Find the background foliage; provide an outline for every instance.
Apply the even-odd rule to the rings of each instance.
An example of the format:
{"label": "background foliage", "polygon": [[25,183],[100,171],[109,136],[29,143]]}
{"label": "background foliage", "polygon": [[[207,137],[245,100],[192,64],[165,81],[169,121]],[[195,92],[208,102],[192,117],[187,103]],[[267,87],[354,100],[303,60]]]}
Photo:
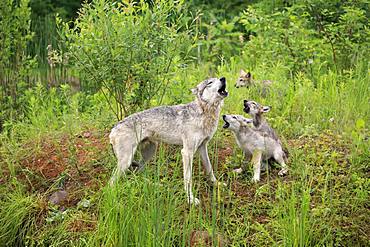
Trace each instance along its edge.
{"label": "background foliage", "polygon": [[161,104],[170,80],[176,68],[181,65],[181,61],[186,61],[193,42],[191,35],[192,31],[189,27],[189,18],[182,13],[187,11],[182,2],[160,1],[154,1],[152,7],[143,1],[136,3],[112,3],[101,1],[97,1],[90,4],[85,4],[78,18],[73,24],[73,28],[69,28],[69,24],[64,25],[63,33],[67,40],[68,52],[80,74],[89,84],[85,85],[86,90],[93,91],[97,89],[102,89],[107,101],[111,102],[112,109],[118,120],[141,107],[148,107],[153,100],[157,104]]}

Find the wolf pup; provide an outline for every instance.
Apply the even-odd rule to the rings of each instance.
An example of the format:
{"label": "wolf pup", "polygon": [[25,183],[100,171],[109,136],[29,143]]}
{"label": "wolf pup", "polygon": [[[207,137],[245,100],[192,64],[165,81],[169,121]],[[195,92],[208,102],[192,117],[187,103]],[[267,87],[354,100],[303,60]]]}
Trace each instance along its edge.
{"label": "wolf pup", "polygon": [[270,136],[265,136],[263,132],[257,130],[252,126],[248,126],[254,121],[251,119],[247,119],[240,115],[223,115],[224,124],[223,128],[231,130],[234,134],[238,145],[244,152],[248,160],[252,157],[251,161],[254,167],[254,175],[252,181],[256,182],[260,180],[261,166],[262,161],[266,161],[271,158],[274,158],[282,167],[286,167],[284,159],[284,155],[285,155],[279,142],[275,139]]}
{"label": "wolf pup", "polygon": [[[267,106],[263,106],[257,102],[253,101],[244,100],[243,105],[244,103],[244,112],[250,115],[253,119],[253,124],[254,128],[260,132],[263,136],[271,138],[275,140],[282,148],[282,144],[279,138],[273,128],[270,127],[270,126],[264,117],[263,114],[269,112],[271,107]],[[285,175],[288,171],[288,169],[284,162],[284,165],[282,165],[282,169],[278,172],[280,176]],[[283,150],[284,154],[283,157],[286,162],[287,159],[287,151]]]}
{"label": "wolf pup", "polygon": [[249,87],[253,85],[255,86],[259,86],[259,88],[260,92],[263,97],[266,97],[270,90],[270,87],[272,83],[272,81],[268,80],[257,81],[252,78],[252,74],[250,72],[246,73],[244,70],[240,70],[239,78],[237,80],[235,84],[236,89],[237,88],[242,87]]}
{"label": "wolf pup", "polygon": [[219,79],[215,78],[207,79],[196,86],[192,91],[195,96],[195,100],[187,104],[176,105],[172,106],[162,106],[150,109],[130,115],[118,123],[111,131],[109,138],[118,161],[118,165],[114,175],[112,177],[110,183],[114,184],[118,177],[128,169],[132,162],[133,158],[138,146],[144,161],[147,161],[154,155],[158,141],[182,146],[182,150],[184,185],[189,203],[199,204],[199,200],[192,195],[192,163],[195,152],[199,150],[200,156],[206,173],[214,184],[217,182],[208,156],[207,145],[210,140],[213,136],[217,128],[220,113],[224,98],[228,96],[226,89],[226,79],[223,77]]}

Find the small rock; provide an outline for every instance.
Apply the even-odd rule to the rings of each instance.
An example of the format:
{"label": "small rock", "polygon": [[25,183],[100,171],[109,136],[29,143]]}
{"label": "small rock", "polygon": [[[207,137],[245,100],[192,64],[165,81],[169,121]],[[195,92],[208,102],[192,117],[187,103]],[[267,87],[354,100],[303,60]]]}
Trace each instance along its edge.
{"label": "small rock", "polygon": [[88,138],[92,135],[91,132],[87,131],[83,133],[83,137],[86,138]]}
{"label": "small rock", "polygon": [[68,195],[68,192],[64,190],[59,190],[61,191],[57,191],[52,194],[49,199],[49,202],[55,205],[59,205],[64,201],[65,201]]}

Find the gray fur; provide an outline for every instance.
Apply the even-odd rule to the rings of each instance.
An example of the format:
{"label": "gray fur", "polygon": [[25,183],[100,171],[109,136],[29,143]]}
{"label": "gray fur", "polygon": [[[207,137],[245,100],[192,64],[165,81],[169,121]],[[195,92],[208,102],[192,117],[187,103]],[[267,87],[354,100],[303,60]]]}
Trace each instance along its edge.
{"label": "gray fur", "polygon": [[230,129],[234,134],[238,145],[244,152],[247,158],[248,159],[252,158],[252,162],[254,166],[254,175],[252,181],[259,181],[260,179],[261,165],[262,161],[266,161],[271,158],[274,158],[283,168],[279,171],[279,175],[283,175],[287,173],[287,167],[285,163],[284,157],[285,155],[280,142],[274,138],[265,134],[263,131],[259,130],[255,127],[249,126],[253,121],[253,119],[247,119],[240,115],[224,115],[223,118],[225,122],[224,128]]}
{"label": "gray fur", "polygon": [[[112,130],[109,137],[118,161],[118,166],[116,172],[110,181],[113,185],[117,178],[128,169],[138,146],[144,146],[141,150],[143,158],[146,161],[153,156],[158,142],[163,142],[182,146],[182,154],[184,170],[184,184],[189,203],[199,204],[199,200],[193,196],[191,189],[192,185],[191,179],[192,173],[192,161],[195,153],[198,149],[206,172],[212,182],[216,182],[212,167],[209,160],[207,149],[207,144],[214,134],[216,130],[223,99],[227,96],[225,78],[211,78],[200,83],[196,88],[192,89],[193,94],[197,97],[195,100],[187,104],[157,107],[133,114],[120,121]],[[149,144],[149,148],[145,147]]]}

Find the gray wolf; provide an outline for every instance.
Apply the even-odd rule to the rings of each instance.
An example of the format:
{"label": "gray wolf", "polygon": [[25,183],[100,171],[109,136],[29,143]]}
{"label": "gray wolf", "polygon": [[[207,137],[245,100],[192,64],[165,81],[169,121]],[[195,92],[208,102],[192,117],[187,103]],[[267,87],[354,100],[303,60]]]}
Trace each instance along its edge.
{"label": "gray wolf", "polygon": [[272,85],[272,81],[268,80],[261,80],[263,81],[258,80],[254,80],[251,73],[250,72],[246,73],[242,68],[240,71],[240,73],[235,85],[236,88],[244,87],[248,87],[247,88],[252,86],[257,87],[258,90],[262,97],[266,97],[269,94],[271,85]]}
{"label": "gray wolf", "polygon": [[[268,123],[266,119],[265,119],[263,115],[268,112],[270,111],[271,107],[269,106],[264,106],[254,101],[250,100],[244,100],[243,103],[244,107],[243,111],[248,114],[253,118],[253,125],[255,129],[259,131],[265,136],[266,136],[270,137],[276,140],[281,147],[283,147],[283,146],[278,136],[274,130]],[[287,167],[282,167],[282,169],[279,173],[279,175],[285,175],[288,171]],[[287,150],[283,148],[284,153],[284,157],[285,163],[287,160],[288,151]]]}
{"label": "gray wolf", "polygon": [[[251,160],[254,167],[254,173],[252,181],[256,182],[260,180],[261,166],[262,161],[266,161],[271,158],[273,158],[283,167],[282,171],[286,167],[284,157],[285,155],[280,142],[271,136],[266,135],[252,126],[250,126],[253,121],[253,119],[244,118],[243,116],[239,115],[223,115],[224,124],[223,128],[231,130],[234,134],[237,143],[239,147],[243,150],[247,160]],[[279,175],[282,175],[280,170]]]}
{"label": "gray wolf", "polygon": [[226,89],[226,79],[223,77],[219,79],[213,77],[198,84],[192,91],[195,96],[195,100],[187,104],[183,104],[171,106],[163,106],[157,107],[133,114],[120,121],[111,131],[109,138],[118,161],[118,166],[110,182],[112,186],[118,177],[126,171],[132,163],[134,155],[138,147],[142,154],[144,162],[149,160],[154,155],[158,141],[182,146],[181,155],[182,153],[183,167],[184,185],[189,203],[199,204],[199,200],[192,195],[192,163],[195,152],[199,150],[200,156],[206,173],[214,184],[217,182],[208,156],[207,145],[210,140],[216,131],[220,113],[224,98],[228,96]]}

